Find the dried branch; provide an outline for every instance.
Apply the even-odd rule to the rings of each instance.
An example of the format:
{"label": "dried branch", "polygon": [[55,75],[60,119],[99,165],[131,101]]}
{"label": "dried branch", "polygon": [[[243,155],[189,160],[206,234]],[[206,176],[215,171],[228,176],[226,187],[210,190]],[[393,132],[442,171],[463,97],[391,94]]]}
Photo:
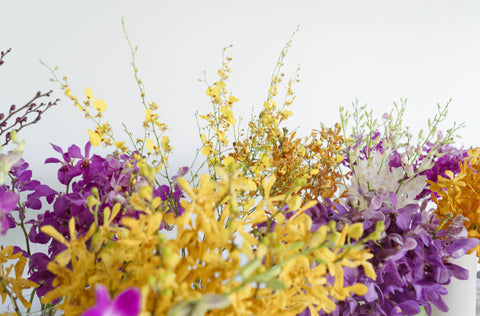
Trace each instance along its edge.
{"label": "dried branch", "polygon": [[0,67],[4,62],[4,60],[3,60],[6,55],[11,52],[11,48],[9,48],[9,49],[5,51],[1,51],[0,54]]}
{"label": "dried branch", "polygon": [[15,129],[17,132],[27,126],[37,123],[41,119],[41,115],[52,106],[57,104],[60,99],[56,99],[55,101],[41,102],[39,103],[35,102],[42,98],[49,97],[53,90],[51,90],[46,93],[37,92],[33,98],[24,105],[17,109],[16,105],[11,105],[8,114],[0,113],[0,135],[6,133],[5,137],[5,141],[2,146],[8,144],[11,139],[10,134],[10,130]]}
{"label": "dried branch", "polygon": [[[15,104],[11,105],[8,114],[0,113],[0,136],[5,134],[5,141],[1,146],[7,145],[11,139],[11,130],[15,130],[18,131],[25,127],[36,123],[40,120],[43,113],[58,102],[61,99],[57,99],[54,101],[42,102],[38,103],[39,100],[46,97],[50,97],[52,90],[45,93],[38,91],[34,97],[24,105],[18,108]],[[10,47],[8,50],[0,52],[0,65],[4,64],[4,57],[13,50]]]}

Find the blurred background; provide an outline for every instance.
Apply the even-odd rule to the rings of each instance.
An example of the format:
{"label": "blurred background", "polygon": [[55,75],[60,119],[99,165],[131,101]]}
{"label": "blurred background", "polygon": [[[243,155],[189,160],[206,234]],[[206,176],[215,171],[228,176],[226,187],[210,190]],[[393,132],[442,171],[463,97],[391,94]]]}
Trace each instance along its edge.
{"label": "blurred background", "polygon": [[[338,109],[341,105],[349,108],[355,100],[370,107],[378,117],[391,109],[393,103],[407,98],[406,124],[414,131],[427,127],[427,119],[435,114],[437,103],[444,105],[451,99],[449,118],[440,126],[444,129],[451,127],[454,121],[467,124],[460,132],[459,146],[478,146],[480,142],[477,123],[480,103],[480,1],[334,1],[250,1],[207,0],[153,1],[58,1],[2,1],[0,8],[0,50],[12,48],[0,70],[0,112],[6,112],[12,104],[23,105],[39,91],[54,89],[53,98],[62,98],[57,107],[49,110],[38,124],[26,128],[19,133],[19,138],[28,141],[24,157],[30,164],[35,178],[57,189],[61,188],[56,178],[57,165],[43,165],[47,157],[59,157],[49,144],[56,144],[65,149],[75,142],[81,149],[88,140],[87,128],[94,128],[61,92],[59,86],[49,81],[51,74],[38,60],[52,67],[59,67],[58,76],[67,76],[73,93],[83,100],[85,87],[90,87],[95,98],[106,100],[105,118],[111,123],[118,138],[126,140],[121,127],[123,122],[136,134],[140,133],[144,113],[131,66],[131,54],[122,29],[122,16],[132,44],[138,46],[137,63],[148,100],[156,102],[160,108],[160,120],[169,126],[168,134],[174,151],[170,161],[171,167],[189,165],[200,142],[194,113],[209,113],[211,105],[205,93],[206,85],[197,80],[205,78],[212,84],[217,78],[217,72],[222,60],[222,48],[232,44],[227,54],[233,58],[230,90],[240,101],[235,105],[237,113],[248,119],[252,110],[258,111],[266,97],[272,72],[280,52],[295,29],[299,27],[285,61],[285,75],[292,76],[300,64],[300,82],[293,87],[297,97],[291,109],[295,113],[288,124],[291,129],[298,127],[298,135],[304,135],[323,124],[330,126],[339,121]],[[11,233],[0,237],[0,244],[22,243],[23,237]],[[102,148],[95,148],[92,153],[102,153]]]}

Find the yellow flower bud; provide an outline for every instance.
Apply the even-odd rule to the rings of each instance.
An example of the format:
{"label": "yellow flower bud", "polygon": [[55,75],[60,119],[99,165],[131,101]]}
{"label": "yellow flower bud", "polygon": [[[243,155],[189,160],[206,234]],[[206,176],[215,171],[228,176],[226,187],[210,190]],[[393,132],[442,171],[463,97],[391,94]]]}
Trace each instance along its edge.
{"label": "yellow flower bud", "polygon": [[87,204],[89,208],[91,208],[97,204],[98,204],[98,200],[92,195],[88,196],[87,200]]}

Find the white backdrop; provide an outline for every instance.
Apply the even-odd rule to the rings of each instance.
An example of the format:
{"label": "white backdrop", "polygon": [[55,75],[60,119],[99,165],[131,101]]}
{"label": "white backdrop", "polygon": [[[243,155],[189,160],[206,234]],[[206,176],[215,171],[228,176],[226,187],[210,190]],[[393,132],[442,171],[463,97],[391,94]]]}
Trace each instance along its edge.
{"label": "white backdrop", "polygon": [[[236,106],[247,117],[253,107],[261,105],[265,98],[271,73],[281,49],[297,25],[301,25],[287,58],[286,72],[292,74],[301,63],[301,82],[294,88],[297,95],[290,126],[301,126],[300,132],[319,127],[319,122],[331,125],[338,120],[338,106],[349,106],[357,97],[361,103],[367,103],[380,115],[390,109],[392,102],[407,98],[407,121],[414,130],[425,127],[427,117],[433,116],[437,102],[444,104],[452,97],[449,119],[442,127],[447,128],[455,121],[465,123],[460,143],[470,146],[479,146],[477,118],[480,99],[480,1],[284,1],[199,1],[195,0],[173,1],[58,1],[0,1],[0,50],[13,49],[0,68],[0,112],[6,112],[11,104],[21,105],[32,97],[37,90],[47,91],[52,88],[62,100],[57,107],[50,110],[38,124],[22,131],[19,137],[28,141],[24,158],[31,163],[36,178],[57,188],[55,165],[43,166],[43,160],[56,154],[48,144],[53,143],[65,148],[74,142],[82,147],[88,139],[86,129],[92,127],[50,81],[50,73],[39,63],[39,58],[52,67],[58,66],[60,75],[67,75],[74,93],[82,97],[85,87],[90,87],[96,97],[107,101],[106,118],[117,127],[115,132],[120,133],[120,123],[124,122],[132,128],[140,127],[144,115],[130,65],[130,53],[121,28],[121,18],[124,17],[131,41],[139,47],[137,62],[149,99],[157,102],[161,110],[161,120],[168,123],[170,140],[175,152],[170,165],[188,165],[198,141],[194,112],[206,113],[210,109],[204,85],[198,81],[205,69],[211,83],[215,80],[223,46],[234,44],[230,52],[233,72],[230,87],[234,95],[240,99]],[[14,241],[18,236],[9,234],[0,237],[1,244]]]}

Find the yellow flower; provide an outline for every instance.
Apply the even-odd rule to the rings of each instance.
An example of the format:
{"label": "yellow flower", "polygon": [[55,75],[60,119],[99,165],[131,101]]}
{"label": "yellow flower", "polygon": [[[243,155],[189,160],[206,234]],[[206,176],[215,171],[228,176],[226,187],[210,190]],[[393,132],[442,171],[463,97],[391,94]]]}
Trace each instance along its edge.
{"label": "yellow flower", "polygon": [[162,136],[161,147],[164,152],[166,152],[170,150],[169,143],[169,137],[167,136]]}
{"label": "yellow flower", "polygon": [[125,144],[125,141],[114,141],[114,146],[115,146],[124,153],[128,150],[128,148]]}
{"label": "yellow flower", "polygon": [[[432,192],[432,200],[436,203],[437,207],[435,211],[437,217],[445,222],[447,226],[450,225],[449,219],[461,215],[465,216],[464,225],[468,231],[469,237],[478,238],[480,229],[480,193],[478,189],[480,186],[480,164],[478,158],[480,152],[480,148],[468,150],[469,156],[459,163],[460,171],[456,176],[452,171],[446,171],[447,178],[439,176],[437,182],[428,181]],[[480,255],[480,244],[469,252],[477,251],[477,255]]]}
{"label": "yellow flower", "polygon": [[90,137],[90,143],[94,146],[98,146],[100,145],[101,137],[95,132],[90,129],[88,129],[89,139]]}
{"label": "yellow flower", "polygon": [[222,117],[226,122],[227,126],[234,125],[236,124],[236,121],[233,115],[233,113],[232,109],[228,106],[225,105],[220,107],[220,111],[222,115]]}
{"label": "yellow flower", "polygon": [[285,199],[285,195],[278,195],[274,197],[271,197],[271,192],[272,188],[276,182],[276,178],[273,174],[270,178],[267,178],[262,181],[262,185],[264,192],[263,199],[257,206],[256,211],[258,211],[263,208],[264,209],[268,211],[272,214],[276,214],[275,202],[279,202],[284,200]]}
{"label": "yellow flower", "polygon": [[67,241],[64,236],[53,227],[48,225],[41,228],[42,232],[52,237],[64,245],[66,249],[56,256],[54,261],[48,264],[47,269],[56,275],[53,285],[57,287],[50,291],[42,298],[42,303],[48,303],[63,296],[63,300],[59,308],[70,315],[77,315],[80,313],[75,306],[91,306],[94,300],[93,290],[86,288],[89,276],[93,274],[91,270],[93,269],[95,262],[95,255],[88,250],[85,242],[92,237],[95,231],[95,225],[92,225],[84,237],[77,239],[74,217],[69,222],[69,229],[70,241]]}
{"label": "yellow flower", "polygon": [[229,95],[229,100],[228,98],[230,104],[232,104],[239,101],[239,99],[231,95],[230,97]]}
{"label": "yellow flower", "polygon": [[[15,295],[22,303],[24,307],[29,308],[31,305],[29,301],[23,297],[23,290],[39,287],[37,283],[23,278],[24,269],[27,263],[27,259],[19,252],[13,254],[14,249],[13,246],[5,247],[1,246],[0,251],[0,279],[2,283],[0,287],[0,297],[2,298],[1,302],[5,304],[6,297],[8,291],[8,295]],[[8,267],[6,267],[6,263],[10,260],[15,261]],[[14,277],[11,276],[12,268],[14,271]]]}
{"label": "yellow flower", "polygon": [[148,138],[145,139],[145,144],[147,149],[150,154],[152,150],[154,148],[154,144],[153,140],[152,140]]}
{"label": "yellow flower", "polygon": [[105,111],[107,107],[106,104],[107,103],[103,100],[95,99],[93,102],[93,106],[97,109],[98,113],[101,113]]}
{"label": "yellow flower", "polygon": [[87,100],[91,100],[93,97],[93,95],[92,90],[88,87],[86,87],[84,92],[87,98]]}

